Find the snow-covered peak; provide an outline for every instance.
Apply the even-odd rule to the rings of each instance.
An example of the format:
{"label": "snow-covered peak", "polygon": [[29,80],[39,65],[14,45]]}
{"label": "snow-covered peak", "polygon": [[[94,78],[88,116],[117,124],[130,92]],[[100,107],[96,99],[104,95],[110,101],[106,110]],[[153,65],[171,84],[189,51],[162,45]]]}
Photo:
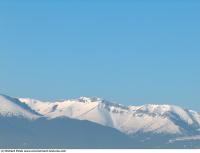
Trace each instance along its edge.
{"label": "snow-covered peak", "polygon": [[14,116],[27,118],[28,119],[36,119],[41,116],[40,115],[32,110],[26,105],[22,103],[17,99],[16,98],[12,98],[8,96],[0,94],[0,116],[5,116],[14,117]]}
{"label": "snow-covered peak", "polygon": [[190,113],[186,110],[178,106],[172,105],[162,105],[150,104],[146,104],[148,105],[144,105],[139,107],[129,107],[132,111],[136,111],[137,113],[141,113],[146,114],[144,113],[151,115],[164,116],[162,117],[177,118],[175,119],[179,118],[188,124],[192,124],[194,123],[193,118],[192,118]]}
{"label": "snow-covered peak", "polygon": [[171,111],[171,108],[174,106],[166,105],[160,105],[152,104],[149,104],[141,106],[138,110],[146,111],[150,113],[157,113],[162,114],[166,112]]}
{"label": "snow-covered peak", "polygon": [[[96,97],[91,97],[93,98],[87,97],[81,97],[77,99],[77,101],[85,103],[96,102],[102,102],[103,100],[103,99]],[[75,98],[75,100],[76,100],[76,99]]]}
{"label": "snow-covered peak", "polygon": [[161,115],[167,112],[173,111],[175,108],[178,108],[178,106],[170,105],[165,105],[167,104],[162,105],[154,104],[145,104],[147,105],[137,106],[129,106],[129,109],[133,111],[141,111],[151,113],[157,114]]}

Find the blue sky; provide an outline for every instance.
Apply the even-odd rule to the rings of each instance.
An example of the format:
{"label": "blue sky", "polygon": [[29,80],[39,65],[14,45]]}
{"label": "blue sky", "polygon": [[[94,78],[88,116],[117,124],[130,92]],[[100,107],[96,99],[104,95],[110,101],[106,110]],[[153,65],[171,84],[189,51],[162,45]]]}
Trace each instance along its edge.
{"label": "blue sky", "polygon": [[99,1],[85,0],[71,0],[67,1],[61,0],[35,0],[30,2],[23,0],[13,1],[2,0],[0,3],[0,92],[8,95],[20,97],[31,97],[39,99],[50,100],[68,98],[74,98],[82,96],[97,96],[128,105],[139,105],[147,103],[156,103],[161,104],[165,103],[178,105],[200,111],[200,42],[200,22],[199,18],[200,14],[200,2],[196,0],[171,0],[163,2],[156,0],[149,1],[145,0],[137,0],[133,1],[125,0],[121,1],[117,0],[103,0]]}

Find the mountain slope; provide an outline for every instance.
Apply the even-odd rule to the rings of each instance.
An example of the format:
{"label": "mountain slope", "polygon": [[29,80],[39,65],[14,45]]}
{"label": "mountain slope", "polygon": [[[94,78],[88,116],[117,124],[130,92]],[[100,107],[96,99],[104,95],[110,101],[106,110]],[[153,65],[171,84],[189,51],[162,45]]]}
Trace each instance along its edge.
{"label": "mountain slope", "polygon": [[0,95],[0,116],[11,116],[9,117],[15,116],[22,117],[30,119],[36,119],[40,117],[39,113],[38,113],[34,111],[30,108],[29,107],[29,106],[25,104],[20,102],[18,99],[9,97],[10,96]]}
{"label": "mountain slope", "polygon": [[184,109],[180,107],[171,105],[155,105],[151,104],[140,106],[131,106],[127,107],[122,105],[108,102],[99,98],[92,98],[82,97],[78,99],[68,100],[57,102],[42,102],[37,100],[22,98],[18,99],[29,106],[37,112],[49,118],[55,118],[59,117],[64,116],[76,119],[86,120],[100,124],[106,126],[112,127],[117,129],[125,133],[130,135],[143,132],[145,133],[154,132],[152,133],[162,134],[183,135],[194,134],[198,133],[200,128],[200,115],[196,112],[189,110]]}

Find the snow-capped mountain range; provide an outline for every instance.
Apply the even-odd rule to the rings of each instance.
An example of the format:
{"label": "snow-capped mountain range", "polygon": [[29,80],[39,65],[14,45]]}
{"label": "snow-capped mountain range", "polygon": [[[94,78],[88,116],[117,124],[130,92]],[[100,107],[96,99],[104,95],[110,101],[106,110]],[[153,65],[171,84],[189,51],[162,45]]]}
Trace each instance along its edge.
{"label": "snow-capped mountain range", "polygon": [[92,98],[82,97],[77,99],[67,100],[52,102],[44,102],[37,100],[26,98],[13,98],[4,95],[0,95],[0,116],[17,116],[29,119],[30,120],[36,120],[39,118],[46,118],[50,120],[57,118],[64,117],[81,120],[85,120],[97,123],[104,126],[114,128],[124,133],[129,135],[133,135],[137,133],[145,133],[166,134],[187,136],[188,135],[197,135],[200,131],[200,114],[194,111],[190,110],[184,109],[178,106],[168,105],[159,105],[149,104],[141,106],[126,106],[119,104],[109,102],[100,98]]}

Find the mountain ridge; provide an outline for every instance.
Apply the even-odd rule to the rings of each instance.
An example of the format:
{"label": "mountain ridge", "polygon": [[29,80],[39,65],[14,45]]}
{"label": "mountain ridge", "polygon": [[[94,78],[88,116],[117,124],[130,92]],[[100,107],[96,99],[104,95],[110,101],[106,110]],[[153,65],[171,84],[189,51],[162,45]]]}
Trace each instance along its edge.
{"label": "mountain ridge", "polygon": [[[14,104],[17,102],[21,109],[27,111],[36,115],[32,119],[40,117],[45,117],[51,119],[62,117],[68,117],[74,119],[82,120],[86,120],[97,123],[101,125],[114,128],[124,133],[129,135],[133,135],[139,132],[147,133],[150,132],[159,134],[160,133],[175,135],[190,135],[195,134],[200,132],[200,113],[190,110],[184,109],[178,106],[163,104],[165,105],[152,104],[148,104],[140,106],[123,106],[125,105],[110,102],[101,98],[93,97],[94,98],[85,97],[81,97],[76,99],[72,99],[60,101],[50,102],[45,102],[38,100],[27,98],[13,98],[0,94],[0,103],[5,102],[6,98],[9,102],[14,100]],[[22,115],[27,116],[22,113]]]}
{"label": "mountain ridge", "polygon": [[0,94],[0,105],[1,103],[0,110],[0,115],[5,116],[17,116],[24,117],[28,119],[36,119],[40,117],[41,117],[41,115],[33,110],[27,105],[26,105],[16,98],[13,98],[6,95]]}
{"label": "mountain ridge", "polygon": [[[15,141],[16,133],[19,133],[18,138],[21,134],[22,136],[21,140],[12,147],[20,146],[25,147],[40,147],[40,144],[34,145],[37,141],[37,137],[41,137],[42,142],[40,142],[48,147],[57,141],[60,143],[55,143],[55,147],[67,146],[71,146],[73,148],[85,147],[92,148],[101,148],[99,144],[102,140],[96,141],[93,145],[85,144],[75,144],[80,139],[86,139],[89,144],[94,141],[87,139],[87,135],[83,132],[87,130],[89,135],[91,130],[94,132],[89,136],[93,139],[100,138],[107,138],[111,139],[115,134],[116,139],[120,139],[117,143],[114,139],[113,143],[108,144],[107,142],[102,145],[103,148],[200,148],[199,135],[200,137],[200,114],[192,110],[184,109],[178,106],[172,105],[166,105],[148,104],[140,106],[123,106],[125,105],[110,102],[101,98],[96,98],[81,97],[77,99],[66,100],[51,102],[45,102],[38,100],[27,98],[14,98],[0,94],[0,118],[2,125],[0,130],[0,134],[3,136],[1,141],[3,142],[2,147],[8,146],[10,141]],[[73,143],[69,143],[65,137],[61,138],[67,142],[59,142],[59,137],[63,135],[74,137]],[[54,134],[50,137],[57,139],[51,141],[51,144],[46,143],[46,139],[45,137],[50,135]],[[126,141],[126,144],[115,145],[122,141]],[[50,130],[46,132],[41,132],[46,129]],[[59,132],[53,130],[58,128]]]}

